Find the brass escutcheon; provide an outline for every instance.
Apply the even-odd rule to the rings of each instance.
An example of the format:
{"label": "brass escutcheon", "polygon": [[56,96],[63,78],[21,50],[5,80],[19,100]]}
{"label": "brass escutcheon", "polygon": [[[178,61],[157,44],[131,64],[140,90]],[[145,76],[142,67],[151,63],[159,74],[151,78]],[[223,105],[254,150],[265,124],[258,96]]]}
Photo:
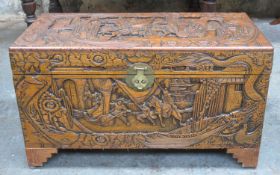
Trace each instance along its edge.
{"label": "brass escutcheon", "polygon": [[130,66],[128,70],[128,74],[125,80],[128,86],[138,91],[142,91],[147,89],[151,87],[154,83],[154,72],[152,68],[148,65],[144,63],[136,63],[131,66]]}

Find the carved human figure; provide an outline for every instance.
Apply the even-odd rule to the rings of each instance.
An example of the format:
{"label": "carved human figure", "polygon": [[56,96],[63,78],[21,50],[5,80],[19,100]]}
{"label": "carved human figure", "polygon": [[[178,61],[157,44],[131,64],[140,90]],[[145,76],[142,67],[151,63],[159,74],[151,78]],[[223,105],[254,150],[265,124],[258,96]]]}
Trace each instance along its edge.
{"label": "carved human figure", "polygon": [[128,126],[130,126],[130,123],[127,117],[128,117],[127,114],[127,112],[130,112],[122,100],[120,100],[116,102],[112,113],[113,113],[114,116],[116,116],[116,118],[120,119],[122,122]]}
{"label": "carved human figure", "polygon": [[95,92],[96,93],[92,93],[87,85],[85,88],[84,96],[86,108],[97,109],[100,105],[101,98],[100,94]]}
{"label": "carved human figure", "polygon": [[[183,123],[183,117],[179,111],[176,105],[175,105],[173,100],[167,89],[162,89],[163,93],[163,103],[165,103],[165,108],[167,109],[165,109],[167,113],[164,115],[168,115],[167,114],[173,117],[174,117],[174,119],[178,120],[182,126],[186,125],[187,124]],[[171,110],[168,110],[168,108],[170,105]]]}
{"label": "carved human figure", "polygon": [[145,106],[143,106],[143,110],[142,108],[143,113],[139,115],[136,116],[137,120],[142,121],[140,122],[145,123],[145,119],[146,119],[150,122],[151,122],[152,125],[156,125],[156,122],[153,120],[157,118],[154,114],[150,109],[149,107]]}
{"label": "carved human figure", "polygon": [[170,115],[168,116],[164,114],[166,114],[163,108],[165,106],[163,106],[164,104],[156,97],[154,95],[150,101],[148,106],[153,109],[154,109],[155,112],[154,113],[160,121],[161,126],[164,127],[165,127],[165,124],[163,122],[163,117],[167,118],[171,116]]}

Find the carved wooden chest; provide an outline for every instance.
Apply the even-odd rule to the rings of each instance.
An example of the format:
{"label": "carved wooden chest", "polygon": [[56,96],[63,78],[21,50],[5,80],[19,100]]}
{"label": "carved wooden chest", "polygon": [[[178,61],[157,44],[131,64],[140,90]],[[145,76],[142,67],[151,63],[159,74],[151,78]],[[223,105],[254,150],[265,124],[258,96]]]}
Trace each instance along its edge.
{"label": "carved wooden chest", "polygon": [[10,56],[14,77],[14,81],[24,136],[28,161],[30,166],[39,166],[60,149],[147,149],[151,148],[164,149],[225,149],[241,162],[244,167],[255,167],[257,163],[269,80],[272,64],[273,48],[245,13],[226,14],[222,13],[157,13],[136,14],[44,14],[21,35],[10,49]]}

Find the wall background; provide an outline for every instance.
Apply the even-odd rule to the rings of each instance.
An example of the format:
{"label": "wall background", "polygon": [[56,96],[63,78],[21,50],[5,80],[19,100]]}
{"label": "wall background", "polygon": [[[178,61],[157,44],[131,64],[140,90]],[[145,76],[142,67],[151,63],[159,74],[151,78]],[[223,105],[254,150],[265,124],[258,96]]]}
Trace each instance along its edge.
{"label": "wall background", "polygon": [[[147,12],[170,11],[188,11],[188,0],[60,0],[61,3],[65,12]],[[257,17],[280,17],[280,0],[218,0],[218,11],[222,11],[226,12],[233,11],[243,11],[247,12],[251,15]],[[0,15],[12,15],[23,16],[21,8],[21,0],[0,0]],[[48,12],[48,0],[37,0],[37,14],[44,12]]]}

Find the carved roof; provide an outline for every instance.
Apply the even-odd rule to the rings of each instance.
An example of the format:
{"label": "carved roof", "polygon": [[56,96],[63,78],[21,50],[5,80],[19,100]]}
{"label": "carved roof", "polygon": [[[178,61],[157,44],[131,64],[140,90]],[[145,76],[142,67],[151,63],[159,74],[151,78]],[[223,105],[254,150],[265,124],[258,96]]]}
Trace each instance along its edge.
{"label": "carved roof", "polygon": [[161,50],[176,49],[180,50],[203,49],[272,49],[270,44],[245,13],[123,13],[119,14],[113,13],[107,14],[44,14],[19,37],[11,48],[44,48],[48,49],[52,48],[57,49],[65,48],[80,49],[144,49]]}

